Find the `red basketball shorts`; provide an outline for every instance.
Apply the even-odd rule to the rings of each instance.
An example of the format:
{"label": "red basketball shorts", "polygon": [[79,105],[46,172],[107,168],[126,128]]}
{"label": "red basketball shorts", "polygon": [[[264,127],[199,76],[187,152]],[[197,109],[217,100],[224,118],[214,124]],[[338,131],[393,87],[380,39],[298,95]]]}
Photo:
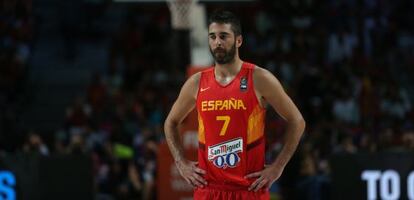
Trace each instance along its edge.
{"label": "red basketball shorts", "polygon": [[269,200],[270,198],[269,192],[266,190],[261,190],[256,192],[252,191],[244,190],[225,190],[214,187],[209,187],[207,184],[207,187],[203,188],[196,188],[194,191],[194,200]]}

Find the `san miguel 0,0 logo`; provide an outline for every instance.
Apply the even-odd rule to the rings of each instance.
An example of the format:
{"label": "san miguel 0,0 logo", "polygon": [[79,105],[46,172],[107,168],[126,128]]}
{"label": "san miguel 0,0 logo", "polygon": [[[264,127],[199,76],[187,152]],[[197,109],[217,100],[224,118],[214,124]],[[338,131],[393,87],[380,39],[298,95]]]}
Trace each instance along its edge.
{"label": "san miguel 0,0 logo", "polygon": [[208,149],[208,158],[216,167],[221,168],[232,167],[230,168],[236,167],[240,160],[238,153],[243,151],[243,142],[242,138],[235,138],[237,139],[230,140],[213,146],[209,146]]}

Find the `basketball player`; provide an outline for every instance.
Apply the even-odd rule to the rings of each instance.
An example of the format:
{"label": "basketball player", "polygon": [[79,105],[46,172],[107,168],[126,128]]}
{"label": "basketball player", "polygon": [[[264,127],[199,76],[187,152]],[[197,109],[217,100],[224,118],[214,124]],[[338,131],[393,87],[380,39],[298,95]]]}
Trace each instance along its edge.
{"label": "basketball player", "polygon": [[[285,92],[280,83],[269,71],[240,59],[238,49],[242,44],[241,26],[239,20],[230,11],[216,11],[209,19],[208,35],[210,50],[215,60],[215,66],[204,71],[194,74],[185,83],[165,122],[165,129],[166,139],[179,171],[186,181],[195,187],[194,194],[194,199],[227,199],[269,199],[269,188],[281,175],[286,165],[295,151],[305,127],[305,122],[299,110]],[[284,147],[272,164],[265,166],[265,137],[264,133],[265,107],[268,104],[286,120],[288,125]],[[195,106],[198,112],[199,129],[198,136],[199,141],[198,162],[187,160],[183,155],[183,150],[178,131],[178,126]]]}

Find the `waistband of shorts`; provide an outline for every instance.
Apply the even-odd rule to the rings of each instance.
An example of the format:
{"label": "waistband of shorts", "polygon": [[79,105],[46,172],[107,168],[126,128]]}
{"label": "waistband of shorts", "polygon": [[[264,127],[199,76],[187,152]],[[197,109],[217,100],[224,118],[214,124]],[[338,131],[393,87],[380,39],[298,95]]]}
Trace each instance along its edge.
{"label": "waistband of shorts", "polygon": [[235,185],[231,183],[213,183],[209,182],[207,186],[204,188],[207,189],[219,190],[226,191],[248,191],[249,186]]}

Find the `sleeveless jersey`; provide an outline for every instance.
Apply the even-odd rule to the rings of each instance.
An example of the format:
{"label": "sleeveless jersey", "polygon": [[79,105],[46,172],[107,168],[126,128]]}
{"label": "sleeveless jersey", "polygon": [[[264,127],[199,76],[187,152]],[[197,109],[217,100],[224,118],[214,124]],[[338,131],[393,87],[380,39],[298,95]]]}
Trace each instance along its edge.
{"label": "sleeveless jersey", "polygon": [[220,188],[225,189],[230,187],[240,189],[247,189],[254,179],[245,179],[244,176],[250,173],[259,171],[264,168],[265,145],[264,138],[264,126],[265,110],[260,105],[256,96],[253,83],[253,70],[255,66],[252,64],[244,62],[239,72],[233,80],[226,85],[222,85],[216,81],[213,67],[201,72],[196,104],[198,113],[199,131],[199,144],[198,157],[199,167],[207,171],[204,177],[210,185],[220,186]]}

